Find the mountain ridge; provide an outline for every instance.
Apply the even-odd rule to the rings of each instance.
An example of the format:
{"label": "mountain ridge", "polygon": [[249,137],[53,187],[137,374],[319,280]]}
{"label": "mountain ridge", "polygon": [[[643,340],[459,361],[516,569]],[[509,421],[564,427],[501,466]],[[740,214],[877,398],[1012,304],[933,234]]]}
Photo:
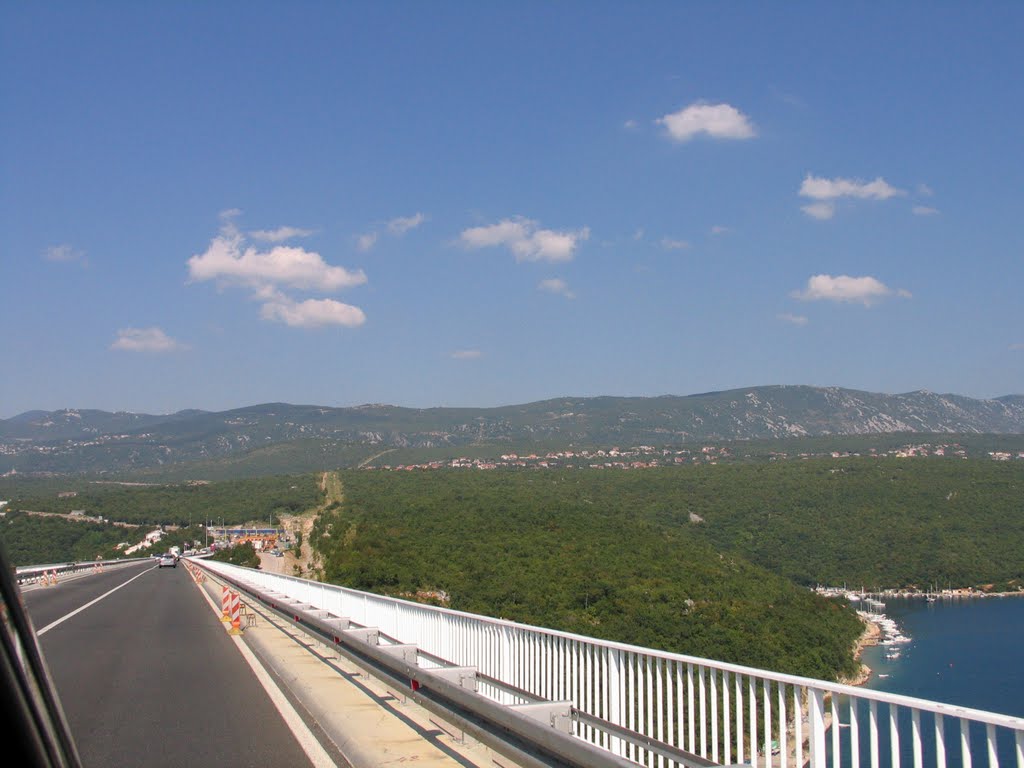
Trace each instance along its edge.
{"label": "mountain ridge", "polygon": [[28,412],[0,422],[0,475],[10,471],[119,471],[235,456],[263,447],[305,440],[383,448],[438,448],[485,444],[668,445],[705,440],[739,440],[897,433],[1024,434],[1024,395],[1008,395],[989,400],[923,390],[893,395],[842,388],[801,385],[768,385],[687,395],[564,397],[490,408],[448,407],[415,408],[378,404],[341,407],[263,403],[218,412],[192,409],[161,415],[79,409]]}

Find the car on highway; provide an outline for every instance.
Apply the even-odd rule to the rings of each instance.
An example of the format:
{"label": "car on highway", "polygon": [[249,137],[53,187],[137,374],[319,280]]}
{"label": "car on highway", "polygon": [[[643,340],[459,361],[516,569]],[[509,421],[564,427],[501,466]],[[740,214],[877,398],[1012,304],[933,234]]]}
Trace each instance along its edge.
{"label": "car on highway", "polygon": [[158,565],[159,568],[168,567],[176,567],[177,563],[177,560],[174,555],[168,553],[161,556]]}

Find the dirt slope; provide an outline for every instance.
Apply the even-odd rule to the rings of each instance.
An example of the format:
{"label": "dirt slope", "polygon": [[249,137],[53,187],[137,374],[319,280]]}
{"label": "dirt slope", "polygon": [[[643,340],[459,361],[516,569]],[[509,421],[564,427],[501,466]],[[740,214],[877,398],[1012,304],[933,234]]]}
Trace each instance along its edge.
{"label": "dirt slope", "polygon": [[321,477],[320,488],[325,494],[322,503],[318,506],[297,515],[282,515],[280,519],[281,525],[294,541],[301,540],[302,544],[298,558],[293,549],[285,551],[283,557],[276,557],[266,553],[260,553],[261,568],[268,572],[280,573],[308,578],[316,578],[318,569],[314,554],[309,544],[314,523],[318,515],[333,503],[343,501],[343,489],[340,477],[337,472],[324,472]]}

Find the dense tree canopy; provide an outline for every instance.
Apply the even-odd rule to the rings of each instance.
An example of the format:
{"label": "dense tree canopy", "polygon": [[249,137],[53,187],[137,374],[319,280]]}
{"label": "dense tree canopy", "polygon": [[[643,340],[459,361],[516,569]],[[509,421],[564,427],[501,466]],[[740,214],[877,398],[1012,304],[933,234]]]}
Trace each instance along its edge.
{"label": "dense tree canopy", "polygon": [[861,628],[853,613],[733,554],[721,553],[708,542],[698,524],[659,520],[658,486],[650,487],[644,473],[559,472],[541,473],[492,472],[345,473],[345,503],[321,517],[313,536],[328,580],[359,588],[401,595],[446,594],[451,607],[584,634],[820,677],[851,671],[850,649]]}
{"label": "dense tree canopy", "polygon": [[[349,470],[342,473],[344,499],[321,514],[310,540],[327,580],[353,587],[447,604],[455,608],[622,641],[820,677],[848,673],[859,624],[850,609],[820,599],[804,587],[820,583],[868,588],[974,586],[1019,589],[1024,579],[1024,462],[846,457],[622,470],[578,469],[387,471]],[[301,475],[215,483],[130,485],[58,478],[0,480],[0,494],[11,500],[0,525],[0,537],[17,565],[114,556],[116,543],[138,541],[154,525],[168,526],[172,542],[202,540],[202,522],[251,523],[318,507],[323,498],[316,475]],[[137,528],[25,514],[24,510],[64,513],[76,509]]]}

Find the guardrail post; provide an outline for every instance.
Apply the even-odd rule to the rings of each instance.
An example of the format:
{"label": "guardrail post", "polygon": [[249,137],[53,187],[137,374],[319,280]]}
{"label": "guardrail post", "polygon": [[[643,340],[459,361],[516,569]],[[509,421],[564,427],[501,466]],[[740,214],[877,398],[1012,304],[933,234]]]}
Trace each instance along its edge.
{"label": "guardrail post", "polygon": [[551,701],[511,706],[511,709],[524,713],[532,718],[549,725],[556,730],[565,734],[571,734],[572,712],[572,701]]}

